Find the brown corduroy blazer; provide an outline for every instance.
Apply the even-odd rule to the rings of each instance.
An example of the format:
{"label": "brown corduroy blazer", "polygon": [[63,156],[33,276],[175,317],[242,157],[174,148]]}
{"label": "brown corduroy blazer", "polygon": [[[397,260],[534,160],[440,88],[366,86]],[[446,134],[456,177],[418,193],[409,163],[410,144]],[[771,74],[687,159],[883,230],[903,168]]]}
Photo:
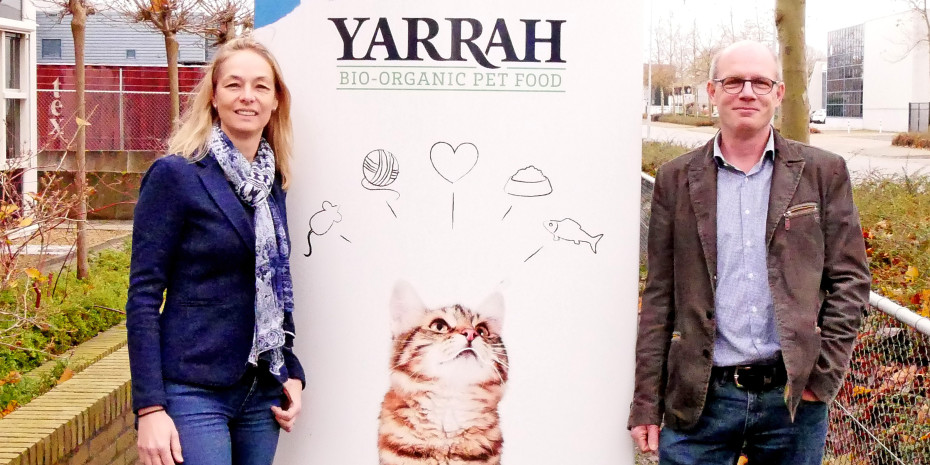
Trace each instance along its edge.
{"label": "brown corduroy blazer", "polygon": [[[844,160],[835,154],[781,137],[776,131],[774,165],[766,229],[768,281],[773,300],[777,330],[788,375],[785,400],[792,417],[801,401],[802,390],[809,388],[823,401],[831,402],[842,385],[862,315],[868,303],[870,279],[859,218],[852,197],[850,177]],[[648,239],[648,274],[643,295],[636,350],[635,389],[628,426],[655,424],[686,431],[697,423],[704,405],[711,374],[716,328],[714,298],[716,283],[716,229],[717,171],[712,140],[704,146],[662,165],[656,177]]]}

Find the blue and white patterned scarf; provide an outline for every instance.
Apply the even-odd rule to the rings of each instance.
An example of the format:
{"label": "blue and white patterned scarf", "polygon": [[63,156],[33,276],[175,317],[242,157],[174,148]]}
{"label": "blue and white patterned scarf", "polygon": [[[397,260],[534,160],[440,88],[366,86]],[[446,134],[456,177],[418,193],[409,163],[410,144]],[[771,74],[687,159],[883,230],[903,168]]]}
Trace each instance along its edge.
{"label": "blue and white patterned scarf", "polygon": [[239,199],[254,208],[255,246],[256,261],[255,268],[255,324],[252,349],[247,360],[256,366],[260,356],[267,351],[270,364],[270,371],[278,377],[284,362],[282,348],[285,342],[285,333],[283,329],[284,313],[293,311],[293,289],[288,259],[290,247],[286,235],[284,221],[270,194],[275,176],[275,156],[268,143],[262,139],[253,162],[249,163],[218,125],[214,125],[208,147],[232,184]]}

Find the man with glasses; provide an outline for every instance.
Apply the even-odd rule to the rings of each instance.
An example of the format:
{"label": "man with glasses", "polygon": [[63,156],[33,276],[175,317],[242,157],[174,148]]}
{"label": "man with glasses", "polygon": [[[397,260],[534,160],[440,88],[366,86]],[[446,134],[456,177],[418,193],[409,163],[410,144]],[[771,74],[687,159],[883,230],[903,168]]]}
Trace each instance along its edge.
{"label": "man with glasses", "polygon": [[757,42],[738,42],[722,50],[713,60],[706,90],[719,111],[720,130],[709,143],[660,167],[656,179],[648,237],[648,271],[638,331],[635,388],[629,424],[634,441],[642,451],[658,451],[660,464],[732,464],[745,452],[750,464],[821,465],[827,427],[828,406],[842,385],[861,317],[868,301],[870,279],[857,211],[852,199],[850,178],[844,160],[834,154],[781,137],[770,123],[786,92],[777,58],[769,48]]}

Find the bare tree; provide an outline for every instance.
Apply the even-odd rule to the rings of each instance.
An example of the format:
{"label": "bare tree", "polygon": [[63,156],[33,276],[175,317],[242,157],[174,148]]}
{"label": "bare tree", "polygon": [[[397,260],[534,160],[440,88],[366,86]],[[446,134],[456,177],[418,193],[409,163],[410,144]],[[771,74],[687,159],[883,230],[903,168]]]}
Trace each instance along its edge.
{"label": "bare tree", "polygon": [[254,11],[251,6],[252,2],[244,0],[200,0],[203,17],[198,33],[212,39],[215,45],[221,45],[231,40],[241,33],[245,33],[254,27]]}
{"label": "bare tree", "polygon": [[776,8],[775,23],[777,29],[786,91],[782,106],[782,116],[781,133],[787,138],[807,143],[809,139],[809,108],[807,94],[807,78],[805,46],[805,20],[806,0],[776,0]]}
{"label": "bare tree", "polygon": [[908,49],[902,56],[902,58],[916,49],[920,47],[924,47],[928,54],[928,59],[930,59],[930,12],[928,12],[928,4],[927,0],[901,0],[910,12],[915,23],[912,28],[908,28]]}
{"label": "bare tree", "polygon": [[810,47],[806,47],[805,54],[805,59],[807,71],[807,77],[809,82],[815,67],[818,62],[822,62],[827,60],[826,53],[822,50],[815,48]]}
{"label": "bare tree", "polygon": [[74,45],[75,62],[74,73],[75,77],[77,108],[76,115],[77,128],[76,139],[77,145],[75,153],[76,168],[75,177],[77,229],[77,234],[75,247],[76,255],[76,274],[78,279],[85,279],[88,274],[88,264],[86,238],[87,204],[86,167],[86,127],[90,124],[87,119],[86,108],[85,39],[87,16],[96,13],[95,8],[86,0],[55,0],[54,5],[59,8],[59,17],[71,16],[71,27]]}
{"label": "bare tree", "polygon": [[177,128],[179,123],[180,105],[178,70],[179,47],[176,37],[180,32],[196,32],[200,29],[203,19],[201,0],[110,0],[110,7],[129,21],[146,25],[158,31],[164,36],[169,80],[170,106],[170,116],[173,130]]}

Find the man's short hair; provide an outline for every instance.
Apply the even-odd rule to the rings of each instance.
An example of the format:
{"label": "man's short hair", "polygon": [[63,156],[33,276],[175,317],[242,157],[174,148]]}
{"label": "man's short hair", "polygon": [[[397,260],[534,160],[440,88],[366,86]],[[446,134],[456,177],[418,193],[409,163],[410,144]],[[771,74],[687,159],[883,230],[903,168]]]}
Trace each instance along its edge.
{"label": "man's short hair", "polygon": [[748,40],[735,42],[715,53],[712,58],[709,73],[709,79],[712,80],[719,78],[716,75],[718,61],[721,55],[738,46],[749,44],[754,44],[763,46],[771,55],[776,65],[776,75],[775,80],[779,81],[783,81],[783,74],[782,67],[779,55],[769,46],[760,42]]}

